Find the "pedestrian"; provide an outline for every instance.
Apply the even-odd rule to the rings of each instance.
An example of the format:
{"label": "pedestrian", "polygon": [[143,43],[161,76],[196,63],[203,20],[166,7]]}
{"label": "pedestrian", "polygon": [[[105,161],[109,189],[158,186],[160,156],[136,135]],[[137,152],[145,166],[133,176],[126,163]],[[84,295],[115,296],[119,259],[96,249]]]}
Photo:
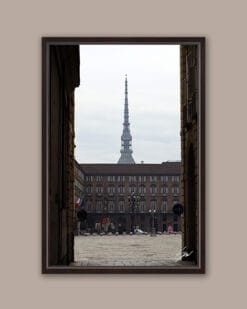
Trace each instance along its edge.
{"label": "pedestrian", "polygon": [[173,232],[173,229],[171,225],[169,225],[168,228],[168,232],[169,234]]}

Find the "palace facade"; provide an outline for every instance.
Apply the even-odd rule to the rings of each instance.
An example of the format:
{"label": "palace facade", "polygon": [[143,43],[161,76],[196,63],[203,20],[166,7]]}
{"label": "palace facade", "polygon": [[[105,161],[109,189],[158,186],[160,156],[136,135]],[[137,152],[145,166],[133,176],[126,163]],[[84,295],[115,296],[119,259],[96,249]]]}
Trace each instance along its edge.
{"label": "palace facade", "polygon": [[95,231],[95,227],[104,224],[108,222],[113,230],[120,233],[133,231],[133,227],[142,229],[143,231],[150,232],[153,224],[156,231],[165,232],[170,225],[173,231],[181,231],[181,219],[173,213],[173,206],[180,201],[180,162],[165,162],[160,164],[80,164],[82,170],[85,178],[84,206],[87,213],[87,228],[91,231]]}

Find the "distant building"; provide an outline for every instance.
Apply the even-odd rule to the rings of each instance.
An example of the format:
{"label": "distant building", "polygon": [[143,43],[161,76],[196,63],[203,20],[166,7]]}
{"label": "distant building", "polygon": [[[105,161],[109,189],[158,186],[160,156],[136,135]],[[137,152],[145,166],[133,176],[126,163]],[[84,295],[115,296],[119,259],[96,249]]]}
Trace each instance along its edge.
{"label": "distant building", "polygon": [[175,231],[181,231],[181,225],[180,218],[172,213],[173,205],[179,202],[180,198],[180,162],[165,162],[161,164],[80,164],[82,170],[85,176],[85,196],[84,200],[87,213],[87,223],[88,227],[94,230],[97,223],[100,224],[107,222],[112,223],[111,227],[116,231],[121,232],[129,232],[136,226],[145,231],[149,232],[151,229],[152,219],[149,210],[154,208],[155,212],[154,224],[156,231],[167,231],[169,225]]}
{"label": "distant building", "polygon": [[74,170],[75,176],[75,204],[79,199],[82,200],[83,200],[84,196],[84,174],[82,169],[79,163],[75,160],[75,166]]}

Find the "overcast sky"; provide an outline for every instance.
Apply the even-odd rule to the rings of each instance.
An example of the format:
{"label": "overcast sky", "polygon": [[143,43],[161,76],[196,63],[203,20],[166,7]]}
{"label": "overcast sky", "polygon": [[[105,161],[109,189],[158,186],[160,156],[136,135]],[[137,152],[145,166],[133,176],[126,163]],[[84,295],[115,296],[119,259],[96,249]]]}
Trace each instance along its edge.
{"label": "overcast sky", "polygon": [[130,121],[130,127],[132,138],[133,157],[136,163],[140,163],[143,159],[144,163],[159,163],[169,160],[180,160],[180,115],[179,46],[173,45],[80,45],[80,85],[75,92],[75,140],[76,144],[75,153],[76,160],[80,163],[117,163],[120,156],[121,138],[123,126],[124,96],[124,88],[125,74],[128,75],[128,93]]}

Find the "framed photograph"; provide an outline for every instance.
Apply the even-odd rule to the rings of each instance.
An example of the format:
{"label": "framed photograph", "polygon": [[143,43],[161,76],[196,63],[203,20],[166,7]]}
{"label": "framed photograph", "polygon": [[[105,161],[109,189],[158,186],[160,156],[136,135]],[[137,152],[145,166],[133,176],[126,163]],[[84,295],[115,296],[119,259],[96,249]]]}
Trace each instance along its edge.
{"label": "framed photograph", "polygon": [[80,274],[89,273],[114,273],[205,274],[205,37],[43,37],[42,42],[42,273]]}

